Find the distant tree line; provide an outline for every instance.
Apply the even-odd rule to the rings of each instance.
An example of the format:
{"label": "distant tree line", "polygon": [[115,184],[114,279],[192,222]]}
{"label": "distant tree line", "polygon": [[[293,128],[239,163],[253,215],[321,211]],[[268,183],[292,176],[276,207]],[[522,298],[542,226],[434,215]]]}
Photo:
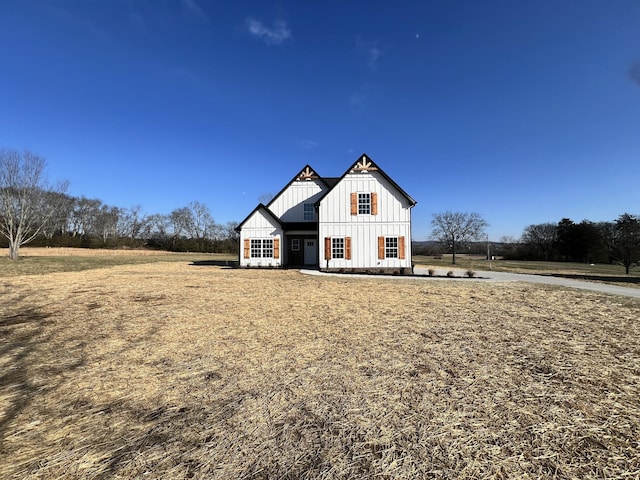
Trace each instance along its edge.
{"label": "distant tree line", "polygon": [[594,263],[615,263],[623,265],[627,274],[632,266],[640,260],[640,217],[625,212],[614,221],[604,222],[593,222],[586,220],[576,223],[568,218],[563,218],[557,223],[546,223],[530,225],[524,229],[520,241],[507,251],[504,256],[512,259]]}
{"label": "distant tree line", "polygon": [[[142,247],[176,251],[237,253],[238,247],[235,229],[238,223],[232,222],[222,225],[215,222],[209,208],[205,204],[195,201],[186,206],[174,210],[167,214],[146,214],[139,205],[126,208],[108,205],[100,200],[57,193],[48,193],[51,205],[55,206],[55,211],[44,223],[40,232],[29,244],[33,246],[98,248],[138,248]],[[5,241],[3,247],[7,246]]]}
{"label": "distant tree line", "polygon": [[27,244],[39,246],[106,248],[141,247],[180,251],[237,253],[238,245],[235,221],[222,225],[215,222],[208,206],[197,201],[166,214],[146,214],[140,206],[125,208],[105,204],[99,199],[69,196],[66,192],[66,182],[52,186],[46,181],[44,159],[28,151],[4,150],[0,151],[0,247],[10,249],[10,258],[17,259],[20,246]]}
{"label": "distant tree line", "polygon": [[503,237],[498,241],[490,242],[483,230],[487,223],[477,214],[454,212],[434,214],[432,238],[436,241],[428,242],[415,242],[413,252],[417,255],[439,255],[443,253],[452,254],[455,264],[455,255],[462,253],[466,254],[501,257],[506,259],[546,261],[619,264],[624,267],[627,274],[632,267],[640,263],[640,216],[624,213],[614,221],[594,222],[587,220],[576,223],[568,218],[563,218],[557,223],[532,224],[525,228],[520,239],[509,237]]}

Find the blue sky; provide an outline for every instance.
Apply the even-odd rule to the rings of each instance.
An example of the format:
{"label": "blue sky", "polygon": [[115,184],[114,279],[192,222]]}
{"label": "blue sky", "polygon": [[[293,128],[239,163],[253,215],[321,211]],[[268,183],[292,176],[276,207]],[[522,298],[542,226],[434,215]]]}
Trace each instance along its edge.
{"label": "blue sky", "polygon": [[640,213],[640,0],[592,1],[418,1],[414,2],[135,0],[0,0],[0,147],[31,150],[47,159],[50,180],[70,180],[69,194],[94,198],[119,207],[141,206],[146,213],[168,213],[195,200],[208,204],[217,222],[240,221],[255,207],[261,194],[278,191],[307,163],[324,176],[340,176],[364,151],[419,203],[413,210],[414,240],[425,240],[430,233],[431,214],[447,210],[479,212],[489,223],[488,233],[495,240],[504,235],[519,237],[526,225],[562,219],[613,220],[623,212]]}

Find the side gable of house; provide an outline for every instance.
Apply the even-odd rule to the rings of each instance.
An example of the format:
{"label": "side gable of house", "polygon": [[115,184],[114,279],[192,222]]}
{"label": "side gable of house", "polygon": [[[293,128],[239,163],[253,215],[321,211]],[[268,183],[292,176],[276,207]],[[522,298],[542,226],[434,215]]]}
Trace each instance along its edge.
{"label": "side gable of house", "polygon": [[411,197],[376,164],[364,153],[335,183],[332,188],[315,204],[320,208],[320,222],[349,223],[394,222],[409,220],[410,209],[416,204],[415,200]]}
{"label": "side gable of house", "polygon": [[319,218],[318,234],[321,247],[319,263],[321,269],[344,271],[382,271],[405,272],[411,269],[411,208],[416,204],[415,200],[411,197],[364,153],[343,175],[331,189],[317,202]]}
{"label": "side gable of house", "polygon": [[317,220],[315,212],[314,203],[320,198],[329,190],[329,186],[326,181],[322,178],[307,164],[269,203],[267,206],[283,223],[314,222]]}
{"label": "side gable of house", "polygon": [[238,226],[236,229],[240,234],[240,265],[245,266],[268,267],[277,267],[282,265],[281,245],[283,237],[283,230],[280,221],[269,208],[260,203]]}

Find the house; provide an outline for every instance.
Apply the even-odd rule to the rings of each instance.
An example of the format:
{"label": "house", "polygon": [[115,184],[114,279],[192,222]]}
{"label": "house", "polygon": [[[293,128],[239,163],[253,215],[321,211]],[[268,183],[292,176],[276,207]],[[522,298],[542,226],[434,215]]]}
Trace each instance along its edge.
{"label": "house", "polygon": [[266,205],[260,204],[236,227],[240,237],[239,264],[243,267],[314,267],[324,271],[343,272],[393,273],[406,274],[412,273],[411,254],[411,209],[417,203],[369,157],[364,153],[346,171],[341,177],[322,177],[308,164]]}

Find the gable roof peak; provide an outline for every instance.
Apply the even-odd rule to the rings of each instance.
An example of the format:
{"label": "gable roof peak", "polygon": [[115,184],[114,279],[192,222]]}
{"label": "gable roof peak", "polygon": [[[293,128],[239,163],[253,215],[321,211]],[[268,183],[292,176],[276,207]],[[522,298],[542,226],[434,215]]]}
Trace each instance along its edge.
{"label": "gable roof peak", "polygon": [[376,171],[380,169],[378,167],[369,156],[363,153],[356,162],[350,170],[351,173],[361,172],[362,173],[366,173],[370,171]]}
{"label": "gable roof peak", "polygon": [[308,164],[297,174],[270,200],[266,206],[269,207],[279,198],[281,194],[295,182],[300,181],[304,181],[317,180],[325,184],[326,188],[330,188],[326,181]]}
{"label": "gable roof peak", "polygon": [[269,216],[279,225],[281,225],[280,219],[266,206],[262,202],[257,205],[245,219],[240,222],[234,230],[237,232],[241,231],[243,225],[257,212],[262,210]]}
{"label": "gable roof peak", "polygon": [[364,173],[376,171],[400,192],[408,201],[412,208],[417,202],[410,196],[392,179],[365,153],[359,156],[355,164],[343,174],[338,181],[342,180],[347,174],[354,173]]}
{"label": "gable roof peak", "polygon": [[300,181],[307,181],[315,179],[320,179],[321,177],[315,172],[311,166],[307,164],[300,172],[295,178],[295,180]]}

